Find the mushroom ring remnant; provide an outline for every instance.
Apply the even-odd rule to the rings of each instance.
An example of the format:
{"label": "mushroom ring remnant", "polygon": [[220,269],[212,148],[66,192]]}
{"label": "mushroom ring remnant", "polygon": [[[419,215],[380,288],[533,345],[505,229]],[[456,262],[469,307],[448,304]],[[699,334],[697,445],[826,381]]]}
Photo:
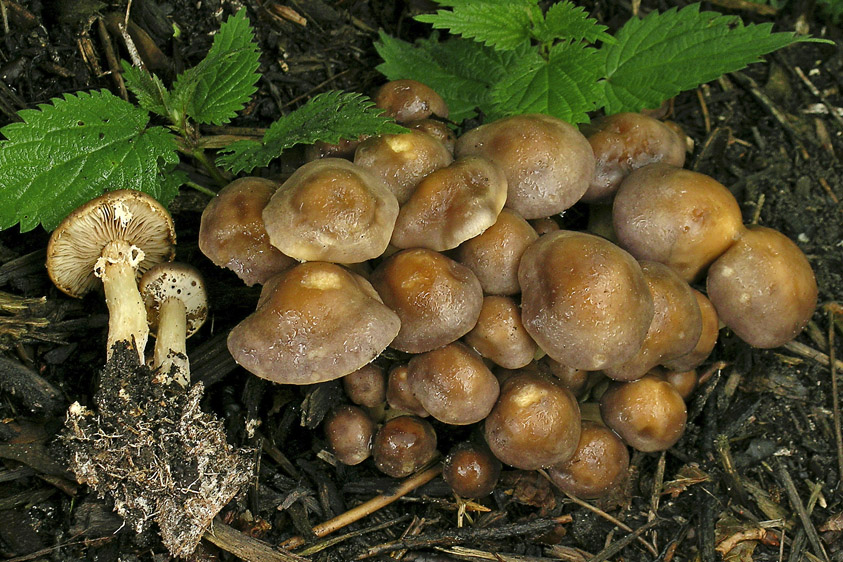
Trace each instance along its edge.
{"label": "mushroom ring remnant", "polygon": [[102,283],[109,312],[108,353],[110,358],[114,343],[122,341],[132,342],[142,360],[149,333],[144,305],[137,286],[137,277],[156,263],[172,260],[174,256],[175,232],[173,221],[166,209],[152,197],[141,192],[129,190],[117,190],[105,194],[76,209],[54,230],[48,246],[46,264],[50,278],[59,289],[73,297],[82,296]]}

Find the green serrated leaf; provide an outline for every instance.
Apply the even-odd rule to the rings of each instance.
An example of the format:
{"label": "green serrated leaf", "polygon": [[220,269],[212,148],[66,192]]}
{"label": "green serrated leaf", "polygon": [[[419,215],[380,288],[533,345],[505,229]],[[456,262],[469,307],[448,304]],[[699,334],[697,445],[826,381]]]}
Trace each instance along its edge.
{"label": "green serrated leaf", "polygon": [[521,58],[517,67],[513,68],[510,73],[502,77],[492,90],[492,98],[496,108],[489,117],[494,118],[523,113],[546,113],[573,124],[589,121],[588,113],[596,108],[600,93],[598,81],[601,77],[597,50],[580,43],[559,43],[550,49],[548,59],[544,59],[535,52]]}
{"label": "green serrated leaf", "polygon": [[744,25],[738,18],[713,12],[700,12],[700,4],[692,4],[680,10],[674,8],[662,13],[652,12],[643,19],[631,19],[615,36],[617,42],[613,45],[605,45],[599,50],[606,80],[602,83],[607,114],[657,107],[661,102],[681,92],[717,78],[723,74],[741,69],[751,63],[759,61],[761,56],[788,45],[809,39],[796,37],[793,33],[772,33],[772,24]]}
{"label": "green serrated leaf", "polygon": [[173,86],[173,98],[182,115],[186,115],[198,123],[219,125],[230,121],[245,105],[257,89],[259,58],[259,50],[254,38],[254,34],[243,8],[238,13],[230,17],[221,26],[206,57],[197,65],[178,76]]}
{"label": "green serrated leaf", "polygon": [[175,138],[167,129],[160,127],[147,128],[149,113],[105,91],[94,91],[88,93],[68,94],[36,109],[18,112],[23,122],[9,124],[0,131],[7,138],[0,143],[0,230],[19,223],[22,233],[31,230],[40,224],[50,231],[74,208],[108,190],[127,188],[145,191],[166,205],[175,195],[177,187],[163,180],[178,161]]}
{"label": "green serrated leaf", "polygon": [[362,94],[333,91],[315,96],[305,105],[273,123],[266,132],[261,142],[246,140],[236,142],[220,151],[224,154],[218,158],[218,164],[235,173],[249,172],[255,168],[266,166],[285,150],[297,144],[311,144],[318,141],[336,143],[342,138],[355,139],[363,135],[386,134],[406,132],[406,129],[383,115],[381,109],[375,107],[374,102]]}
{"label": "green serrated leaf", "polygon": [[140,106],[149,111],[168,118],[170,112],[170,94],[159,78],[145,70],[131,66],[127,61],[122,61],[123,76],[127,88],[134,93]]}
{"label": "green serrated leaf", "polygon": [[498,50],[513,50],[530,38],[537,0],[486,0],[482,1],[472,0],[453,0],[439,4],[450,6],[453,10],[439,10],[435,13],[416,16],[415,20],[432,24],[435,29],[448,29],[450,33],[472,39]]}
{"label": "green serrated leaf", "polygon": [[595,19],[590,18],[583,7],[579,7],[568,1],[563,1],[549,7],[542,21],[536,21],[533,35],[539,42],[548,43],[561,39],[572,41],[585,41],[591,43],[599,41],[610,44],[615,42],[614,38],[606,32],[608,26],[600,25]]}
{"label": "green serrated leaf", "polygon": [[439,93],[449,106],[451,120],[458,122],[475,116],[477,107],[487,113],[493,106],[490,93],[492,87],[499,77],[508,74],[513,67],[531,51],[526,42],[513,51],[496,51],[479,43],[464,39],[454,38],[440,43],[436,34],[413,45],[382,33],[374,46],[385,62],[376,68],[390,80],[413,79],[426,84]]}

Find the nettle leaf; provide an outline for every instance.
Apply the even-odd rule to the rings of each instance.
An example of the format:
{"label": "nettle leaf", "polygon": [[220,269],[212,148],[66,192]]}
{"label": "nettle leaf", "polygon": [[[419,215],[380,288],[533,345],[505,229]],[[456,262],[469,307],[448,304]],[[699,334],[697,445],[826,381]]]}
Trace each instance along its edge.
{"label": "nettle leaf", "polygon": [[337,143],[341,138],[354,139],[364,135],[403,133],[408,130],[382,115],[382,110],[376,107],[370,98],[357,93],[333,91],[314,96],[307,104],[274,122],[266,132],[262,141],[240,140],[221,150],[224,154],[218,158],[218,164],[235,173],[248,172],[257,167],[265,167],[285,150],[297,144],[311,144],[318,141]]}
{"label": "nettle leaf", "polygon": [[449,106],[450,117],[455,123],[475,116],[477,107],[488,113],[494,107],[490,94],[492,87],[500,77],[509,73],[521,59],[530,53],[530,46],[525,42],[514,51],[497,51],[470,40],[455,38],[440,43],[437,36],[410,44],[381,32],[375,48],[385,61],[376,68],[390,80],[413,79],[426,84],[439,93]]}
{"label": "nettle leaf", "polygon": [[198,123],[219,125],[230,121],[248,102],[257,89],[256,83],[260,76],[257,72],[259,65],[259,50],[254,38],[254,34],[245,13],[245,9],[241,9],[238,13],[230,17],[221,26],[206,57],[197,65],[178,76],[173,86],[173,97],[180,111]]}
{"label": "nettle leaf", "polygon": [[536,8],[537,0],[450,0],[438,2],[441,5],[450,6],[453,10],[439,10],[435,13],[416,16],[417,21],[429,23],[436,29],[448,29],[450,33],[473,39],[499,50],[512,50],[529,39],[534,17],[542,12]]}
{"label": "nettle leaf", "polygon": [[495,111],[489,116],[494,118],[523,113],[545,113],[574,124],[589,121],[588,112],[595,110],[601,93],[598,81],[601,77],[598,51],[581,43],[560,43],[550,48],[547,61],[535,52],[522,56],[517,67],[513,69],[496,84],[491,94],[495,104]]}
{"label": "nettle leaf", "polygon": [[772,24],[744,25],[738,18],[713,12],[700,12],[699,4],[692,4],[680,10],[674,8],[662,13],[652,12],[643,19],[631,19],[615,36],[617,42],[612,45],[604,45],[600,50],[604,76],[603,88],[607,114],[657,107],[661,102],[687,90],[758,61],[761,56],[793,43],[809,40],[787,32],[772,33]]}
{"label": "nettle leaf", "polygon": [[170,94],[159,78],[145,70],[131,66],[127,61],[121,61],[123,70],[123,76],[127,88],[135,94],[141,107],[149,111],[165,117],[169,117],[170,107]]}
{"label": "nettle leaf", "polygon": [[0,230],[20,223],[21,232],[32,230],[40,223],[50,231],[76,207],[108,190],[127,188],[146,192],[167,205],[177,192],[176,178],[164,181],[178,161],[175,138],[167,129],[160,127],[147,128],[149,113],[105,91],[94,91],[89,93],[67,94],[33,110],[24,110],[18,113],[24,122],[13,123],[0,130],[7,139],[0,142]]}
{"label": "nettle leaf", "polygon": [[542,20],[536,21],[533,35],[539,42],[549,43],[559,39],[566,39],[572,41],[578,41],[583,40],[590,43],[601,41],[605,43],[614,43],[615,39],[605,31],[609,28],[600,24],[594,19],[589,17],[584,8],[575,5],[567,0],[550,6]]}

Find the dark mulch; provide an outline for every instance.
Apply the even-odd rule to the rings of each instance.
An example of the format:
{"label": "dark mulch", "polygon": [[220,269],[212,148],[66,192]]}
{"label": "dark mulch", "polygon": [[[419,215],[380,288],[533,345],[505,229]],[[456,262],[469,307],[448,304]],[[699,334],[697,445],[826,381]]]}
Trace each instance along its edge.
{"label": "dark mulch", "polygon": [[[837,47],[804,43],[675,100],[674,117],[697,143],[687,165],[730,186],[743,206],[745,220],[776,228],[798,242],[817,272],[821,305],[795,349],[753,350],[724,331],[710,362],[725,362],[691,400],[688,431],[678,445],[664,454],[633,454],[632,478],[624,495],[597,506],[624,524],[624,528],[558,494],[538,475],[505,470],[500,488],[476,512],[471,504],[459,530],[458,504],[439,479],[332,537],[358,531],[335,544],[314,540],[304,553],[312,560],[387,559],[388,553],[401,553],[404,560],[585,560],[599,553],[612,560],[720,560],[715,544],[743,533],[752,538],[732,551],[735,560],[842,560],[841,450],[836,442],[830,370],[820,362],[829,348],[831,313],[843,293],[843,168],[840,161],[843,121],[829,114],[842,106],[840,29],[824,21],[812,2],[791,1],[769,15],[756,4],[734,9],[747,21],[776,23],[780,29],[799,28],[837,41]],[[0,557],[17,560],[164,560],[168,557],[154,529],[139,535],[123,527],[108,502],[75,482],[55,441],[71,401],[91,405],[105,355],[106,309],[98,295],[74,302],[53,288],[42,268],[48,233],[0,232]],[[259,290],[245,288],[234,275],[213,266],[198,251],[196,237],[205,197],[187,191],[172,205],[179,236],[179,259],[196,265],[207,277],[214,318],[188,343],[195,377],[208,387],[202,408],[223,417],[231,442],[255,449],[258,471],[247,493],[224,509],[215,540],[202,542],[196,560],[232,560],[236,554],[250,560],[285,560],[271,547],[396,485],[367,463],[349,468],[326,462],[324,438],[316,427],[326,406],[340,396],[336,383],[308,389],[274,386],[235,368],[223,345],[228,330],[253,309]],[[425,2],[267,0],[247,5],[262,48],[260,91],[233,127],[260,127],[327,88],[369,92],[382,81],[372,43],[378,27],[408,39],[426,31],[409,17]],[[107,69],[96,17],[122,13],[125,7],[83,0],[4,0],[0,48],[0,125],[12,121],[15,111],[79,89],[117,88]],[[133,16],[160,51],[156,72],[168,79],[203,56],[219,23],[239,3],[134,0]],[[589,10],[611,26],[631,17],[626,3],[588,2]],[[469,433],[438,428],[443,451]],[[669,8],[673,3],[644,1],[641,11]],[[630,529],[655,548],[658,558],[630,534]],[[196,182],[214,184],[187,163]],[[837,316],[837,340],[843,339],[843,312]],[[284,163],[270,173],[288,172]]]}

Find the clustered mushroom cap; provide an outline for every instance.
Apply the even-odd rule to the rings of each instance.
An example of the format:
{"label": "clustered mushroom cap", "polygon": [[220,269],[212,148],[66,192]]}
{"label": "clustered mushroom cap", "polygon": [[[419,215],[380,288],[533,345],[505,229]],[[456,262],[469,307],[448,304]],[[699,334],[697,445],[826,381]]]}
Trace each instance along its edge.
{"label": "clustered mushroom cap", "polygon": [[606,240],[590,234],[568,231],[561,231],[543,236],[524,252],[519,269],[519,280],[522,291],[522,320],[527,331],[541,348],[552,358],[570,367],[587,370],[599,370],[623,363],[635,355],[644,341],[653,317],[653,300],[641,268],[632,256]]}
{"label": "clustered mushroom cap", "polygon": [[356,465],[367,459],[371,454],[372,441],[376,431],[376,425],[362,408],[350,405],[342,405],[337,407],[329,413],[324,422],[324,432],[335,457],[345,465]]}
{"label": "clustered mushroom cap", "polygon": [[486,441],[494,455],[504,463],[526,471],[556,465],[566,461],[573,455],[579,441],[581,424],[579,407],[572,393],[548,377],[529,372],[522,372],[509,377],[502,385],[498,401],[485,421],[484,430]]}
{"label": "clustered mushroom cap", "polygon": [[502,467],[501,462],[484,446],[466,442],[454,446],[443,462],[443,478],[457,496],[465,498],[480,498],[488,495],[493,491],[498,481]]}
{"label": "clustered mushroom cap", "polygon": [[228,338],[228,348],[236,362],[257,376],[279,383],[292,384],[311,384],[339,378],[361,368],[383,351],[398,333],[400,320],[382,301],[368,281],[338,265],[322,262],[308,262],[289,269],[269,281],[264,287],[256,311],[233,328]]}
{"label": "clustered mushroom cap", "polygon": [[404,79],[388,82],[379,88],[373,99],[377,107],[384,109],[385,115],[392,117],[399,123],[403,123],[428,118],[433,115],[443,118],[447,118],[449,114],[447,105],[440,95],[427,85],[414,80]]}
{"label": "clustered mushroom cap", "polygon": [[735,244],[713,263],[707,277],[707,291],[721,321],[746,342],[753,346],[763,348],[777,347],[793,339],[809,321],[816,307],[818,292],[815,276],[808,260],[795,243],[779,232],[765,227],[750,226]]}
{"label": "clustered mushroom cap", "polygon": [[420,130],[411,130],[407,133],[383,135],[367,139],[358,146],[353,160],[355,164],[368,170],[383,181],[395,196],[399,204],[403,205],[409,198],[419,181],[437,169],[445,167],[451,164],[453,157],[444,144],[432,136]]}
{"label": "clustered mushroom cap", "polygon": [[605,496],[621,485],[628,473],[629,463],[629,455],[626,445],[612,430],[599,423],[583,419],[581,434],[576,451],[568,461],[550,468],[546,471],[552,482],[565,492],[583,499],[597,499]]}
{"label": "clustered mushroom cap", "polygon": [[455,152],[457,157],[470,156],[481,156],[502,166],[507,180],[508,192],[506,206],[515,210],[528,219],[545,217],[562,212],[572,206],[582,197],[594,177],[595,165],[593,152],[586,138],[573,126],[557,118],[539,114],[530,114],[509,117],[472,129],[458,139]]}
{"label": "clustered mushroom cap", "polygon": [[487,160],[477,157],[460,158],[450,165],[432,172],[419,182],[407,201],[401,206],[390,243],[399,248],[423,247],[438,251],[450,250],[463,242],[480,234],[494,224],[505,203],[507,193],[506,180],[500,168]]}
{"label": "clustered mushroom cap", "polygon": [[387,378],[382,368],[372,362],[343,377],[342,384],[346,394],[353,403],[371,408],[375,408],[386,401]]}
{"label": "clustered mushroom cap", "polygon": [[452,156],[454,152],[457,138],[455,133],[447,124],[442,121],[430,118],[411,121],[404,124],[409,128],[419,130],[426,133],[440,141]]}
{"label": "clustered mushroom cap", "polygon": [[681,168],[685,162],[685,142],[683,136],[675,129],[658,120],[640,113],[627,112],[601,117],[583,128],[594,153],[596,161],[596,172],[593,180],[580,201],[589,203],[609,199],[617,190],[621,182],[631,171],[655,162],[660,162]]}
{"label": "clustered mushroom cap", "polygon": [[505,208],[499,214],[495,223],[482,233],[462,243],[456,250],[456,259],[474,272],[481,284],[484,293],[492,295],[514,295],[521,292],[518,280],[518,267],[522,256],[527,247],[537,239],[538,235],[531,225],[514,210]]}
{"label": "clustered mushroom cap", "polygon": [[525,366],[531,362],[537,352],[538,347],[524,327],[521,318],[521,312],[515,300],[510,297],[491,295],[484,297],[480,314],[474,328],[463,337],[464,341],[481,355],[500,366],[509,369],[517,369]]}
{"label": "clustered mushroom cap", "polygon": [[372,273],[371,282],[387,306],[396,313],[401,320],[400,331],[390,347],[410,353],[422,353],[452,342],[466,334],[475,324],[480,313],[483,298],[481,284],[468,268],[433,250],[417,248],[398,252],[382,262]]}
{"label": "clustered mushroom cap", "polygon": [[226,186],[211,200],[202,213],[198,240],[200,251],[216,265],[232,270],[246,285],[263,284],[268,278],[294,265],[296,261],[272,246],[264,225],[262,213],[278,186],[275,182],[259,177],[245,177],[233,181]]}
{"label": "clustered mushroom cap", "polygon": [[435,431],[429,422],[415,416],[399,416],[386,421],[377,432],[375,436],[372,448],[372,454],[376,467],[384,473],[395,478],[402,478],[408,476],[432,460],[436,454],[437,439]]}
{"label": "clustered mushroom cap", "polygon": [[139,289],[143,297],[146,307],[148,324],[153,332],[157,332],[159,324],[159,314],[163,303],[169,299],[175,299],[181,302],[185,310],[185,337],[190,337],[203,325],[207,318],[208,314],[207,296],[202,276],[196,268],[186,264],[173,262],[156,264],[144,273],[139,284]]}
{"label": "clustered mushroom cap", "polygon": [[397,200],[383,183],[368,171],[345,160],[333,158],[326,158],[305,164],[293,173],[274,194],[262,213],[264,224],[272,245],[287,255],[302,261],[329,261],[339,263],[357,263],[380,256],[388,245],[398,212]]}
{"label": "clustered mushroom cap", "polygon": [[640,379],[629,382],[613,382],[600,398],[600,411],[605,424],[616,432],[629,445],[642,452],[654,452],[666,450],[673,446],[683,434],[687,417],[686,405],[682,397],[671,383],[651,375],[646,375]]}
{"label": "clustered mushroom cap", "polygon": [[400,412],[405,412],[422,418],[430,416],[416,396],[412,392],[409,379],[409,368],[407,364],[400,364],[391,368],[388,375],[386,396],[387,402],[391,408]]}
{"label": "clustered mushroom cap", "polygon": [[680,278],[678,274],[665,265],[656,262],[642,261],[640,264],[653,299],[654,307],[654,315],[643,344],[632,358],[622,363],[604,369],[604,373],[612,379],[628,381],[638,379],[664,361],[680,357],[692,351],[700,338],[702,327],[702,318],[699,306],[690,286]]}
{"label": "clustered mushroom cap", "polygon": [[691,282],[700,278],[711,263],[734,243],[743,231],[741,210],[735,198],[727,188],[709,176],[661,163],[654,163],[632,172],[622,183],[614,199],[613,210],[614,229],[620,245],[638,259],[656,261],[667,265],[677,271],[684,280]]}
{"label": "clustered mushroom cap", "polygon": [[94,199],[76,209],[62,221],[52,234],[48,245],[46,262],[49,277],[60,290],[72,297],[80,297],[102,284],[94,272],[104,247],[111,241],[122,240],[141,251],[137,268],[138,276],[155,264],[173,259],[176,235],[173,221],[166,209],[152,197],[142,192],[130,190],[114,190]]}
{"label": "clustered mushroom cap", "polygon": [[574,395],[579,397],[583,391],[587,388],[589,381],[589,375],[591,372],[567,366],[545,355],[540,359],[539,364],[543,371],[549,373],[558,379],[559,383],[570,390]]}
{"label": "clustered mushroom cap", "polygon": [[661,362],[667,369],[675,371],[689,371],[699,366],[709,357],[715,346],[719,333],[719,319],[716,311],[710,300],[701,291],[691,288],[701,312],[702,324],[701,335],[694,349],[687,354]]}
{"label": "clustered mushroom cap", "polygon": [[489,414],[499,395],[499,383],[478,354],[459,342],[454,342],[439,348],[416,355],[408,362],[408,376],[409,388],[421,405],[431,416],[444,423],[455,425],[467,425],[481,421]]}

